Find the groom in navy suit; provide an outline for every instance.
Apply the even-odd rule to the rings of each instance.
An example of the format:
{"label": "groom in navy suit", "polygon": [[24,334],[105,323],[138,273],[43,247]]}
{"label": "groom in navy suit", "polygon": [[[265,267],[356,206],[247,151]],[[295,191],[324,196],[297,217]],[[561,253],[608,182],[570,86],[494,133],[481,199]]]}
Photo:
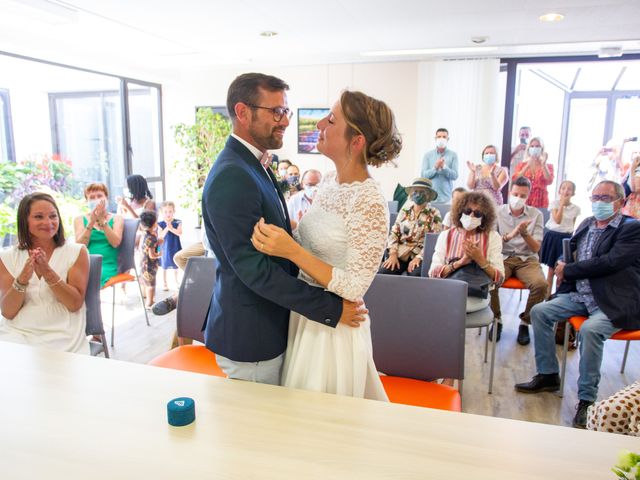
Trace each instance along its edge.
{"label": "groom in navy suit", "polygon": [[364,320],[365,309],[361,302],[350,302],[320,288],[311,286],[297,278],[298,270],[294,264],[282,258],[266,256],[255,249],[250,241],[254,225],[262,218],[268,223],[281,227],[291,233],[290,221],[285,201],[277,186],[277,181],[268,164],[267,150],[282,148],[284,131],[290,123],[291,111],[287,106],[287,84],[275,77],[257,73],[249,73],[238,76],[228,88],[227,107],[233,126],[233,132],[215,162],[204,185],[202,211],[207,237],[217,259],[216,283],[205,327],[205,345],[215,353],[219,366],[229,377],[278,385],[287,342],[289,315],[291,309],[330,328],[341,322],[353,326]]}

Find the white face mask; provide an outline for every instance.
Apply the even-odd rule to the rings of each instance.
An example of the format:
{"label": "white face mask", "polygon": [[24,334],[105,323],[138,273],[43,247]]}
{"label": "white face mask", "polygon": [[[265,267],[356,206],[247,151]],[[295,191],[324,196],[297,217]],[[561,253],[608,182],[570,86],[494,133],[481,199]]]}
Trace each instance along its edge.
{"label": "white face mask", "polygon": [[436,144],[437,148],[443,149],[444,148],[447,146],[448,140],[445,138],[436,138]]}
{"label": "white face mask", "polygon": [[541,147],[530,147],[528,151],[529,155],[533,157],[538,157],[541,155],[542,149]]}
{"label": "white face mask", "polygon": [[307,198],[312,199],[314,198],[317,192],[318,187],[315,185],[308,185],[304,187],[304,192],[307,197]]}
{"label": "white face mask", "polygon": [[522,209],[525,205],[526,201],[526,199],[525,199],[511,195],[510,195],[509,199],[509,203],[510,207],[514,210],[518,210]]}
{"label": "white face mask", "polygon": [[464,229],[468,231],[472,231],[481,226],[482,218],[478,218],[474,216],[462,214],[460,218],[460,221]]}
{"label": "white face mask", "polygon": [[97,207],[100,202],[99,200],[88,200],[87,203],[87,205],[90,211],[92,211]]}

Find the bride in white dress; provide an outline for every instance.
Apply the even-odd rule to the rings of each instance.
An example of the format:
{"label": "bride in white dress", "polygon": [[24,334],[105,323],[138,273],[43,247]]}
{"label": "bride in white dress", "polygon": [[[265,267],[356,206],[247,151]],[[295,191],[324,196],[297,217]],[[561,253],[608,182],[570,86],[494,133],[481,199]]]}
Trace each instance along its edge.
{"label": "bride in white dress", "polygon": [[[284,230],[260,221],[256,226],[252,240],[255,247],[263,253],[286,258],[300,267],[300,277],[311,284],[319,285],[350,301],[361,299],[372,282],[383,254],[388,228],[387,203],[378,185],[369,175],[368,165],[379,166],[397,156],[401,148],[401,141],[396,129],[393,114],[386,104],[361,93],[347,91],[318,124],[320,134],[317,149],[335,163],[336,171],[325,176],[310,208],[294,232],[295,242]],[[373,360],[369,317],[351,327],[340,322],[335,329],[309,320],[295,312],[291,312],[288,341],[281,383],[289,387],[388,401]]]}

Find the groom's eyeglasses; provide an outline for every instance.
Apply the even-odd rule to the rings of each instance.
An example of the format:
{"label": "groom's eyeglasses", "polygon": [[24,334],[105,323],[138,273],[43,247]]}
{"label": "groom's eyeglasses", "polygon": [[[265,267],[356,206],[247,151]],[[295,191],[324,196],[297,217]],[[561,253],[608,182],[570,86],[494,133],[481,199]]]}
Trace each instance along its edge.
{"label": "groom's eyeglasses", "polygon": [[472,209],[470,208],[465,208],[462,212],[463,214],[468,215],[472,215],[477,218],[482,218],[484,215],[481,211]]}
{"label": "groom's eyeglasses", "polygon": [[248,107],[268,110],[272,112],[274,121],[279,123],[282,119],[282,118],[286,116],[288,120],[292,118],[293,112],[289,108],[279,107],[267,107],[251,104],[247,104]]}

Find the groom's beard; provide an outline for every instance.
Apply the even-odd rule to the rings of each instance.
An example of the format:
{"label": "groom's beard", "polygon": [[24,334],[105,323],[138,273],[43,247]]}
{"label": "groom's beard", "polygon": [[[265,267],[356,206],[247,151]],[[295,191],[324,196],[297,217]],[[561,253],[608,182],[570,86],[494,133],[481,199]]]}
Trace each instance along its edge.
{"label": "groom's beard", "polygon": [[258,146],[266,150],[273,150],[282,148],[283,142],[283,136],[287,127],[279,125],[274,126],[262,124],[262,125],[254,121],[249,127],[248,131]]}

